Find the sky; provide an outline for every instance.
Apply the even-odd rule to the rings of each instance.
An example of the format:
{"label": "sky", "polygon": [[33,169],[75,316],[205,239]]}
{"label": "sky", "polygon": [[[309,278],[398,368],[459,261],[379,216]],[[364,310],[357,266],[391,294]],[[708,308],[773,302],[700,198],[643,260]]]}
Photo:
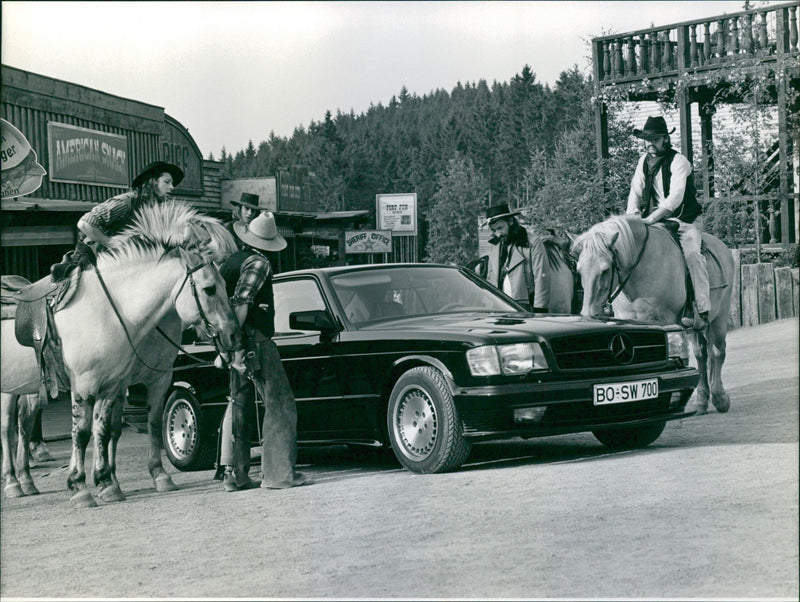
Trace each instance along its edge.
{"label": "sky", "polygon": [[387,104],[403,87],[419,97],[438,89],[451,90],[458,83],[507,82],[528,64],[540,82],[554,84],[561,72],[574,67],[591,74],[590,38],[742,11],[743,1],[648,1],[404,2],[2,2],[2,64],[161,107],[189,130],[204,157],[218,157],[223,146],[230,154],[269,138],[270,133],[289,138],[295,128],[323,120],[327,111],[361,114],[372,105]]}

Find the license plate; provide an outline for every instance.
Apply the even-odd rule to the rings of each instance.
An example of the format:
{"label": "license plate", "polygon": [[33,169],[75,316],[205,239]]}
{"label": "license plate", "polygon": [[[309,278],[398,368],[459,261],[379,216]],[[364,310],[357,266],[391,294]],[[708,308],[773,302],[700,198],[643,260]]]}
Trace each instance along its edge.
{"label": "license plate", "polygon": [[599,385],[593,385],[593,401],[594,405],[600,405],[641,401],[658,397],[658,379],[653,379],[630,382]]}

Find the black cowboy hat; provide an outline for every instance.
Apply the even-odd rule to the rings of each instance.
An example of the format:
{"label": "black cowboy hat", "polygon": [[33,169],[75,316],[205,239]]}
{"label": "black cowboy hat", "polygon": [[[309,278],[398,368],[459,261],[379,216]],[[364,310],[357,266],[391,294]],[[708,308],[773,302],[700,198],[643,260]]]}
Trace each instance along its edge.
{"label": "black cowboy hat", "polygon": [[177,187],[184,178],[184,172],[178,166],[161,161],[155,161],[145,166],[133,181],[132,188],[138,188],[151,178],[158,178],[163,173],[168,173],[172,175],[173,179],[173,186]]}
{"label": "black cowboy hat", "polygon": [[502,203],[491,207],[486,210],[485,219],[481,226],[485,226],[498,219],[522,214],[518,211],[511,211],[506,203]]}
{"label": "black cowboy hat", "polygon": [[231,205],[237,205],[247,207],[256,210],[260,210],[259,203],[259,196],[254,194],[248,193],[242,193],[240,199],[237,201],[231,201]]}
{"label": "black cowboy hat", "polygon": [[672,130],[668,131],[666,122],[664,118],[660,116],[650,116],[647,119],[643,129],[634,129],[633,132],[636,137],[643,139],[655,138],[668,135],[675,131],[674,126]]}

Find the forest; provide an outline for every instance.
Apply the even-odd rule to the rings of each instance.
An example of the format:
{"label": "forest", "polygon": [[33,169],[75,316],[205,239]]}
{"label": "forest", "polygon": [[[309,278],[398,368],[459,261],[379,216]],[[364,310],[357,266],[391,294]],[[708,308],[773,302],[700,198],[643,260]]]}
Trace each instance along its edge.
{"label": "forest", "polygon": [[[538,81],[532,68],[528,64],[508,82],[459,83],[450,91],[439,89],[420,97],[403,88],[385,106],[379,103],[361,114],[327,112],[323,121],[297,127],[289,139],[271,134],[256,146],[251,139],[246,148],[231,154],[222,148],[223,177],[235,178],[273,176],[281,170],[314,174],[308,181],[319,211],[367,209],[374,213],[376,194],[417,192],[420,259],[465,264],[477,257],[478,241],[477,224],[486,207],[503,202],[521,211],[529,224],[540,231],[581,232],[611,214],[624,212],[630,180],[641,145],[631,132],[636,125],[626,121],[620,103],[609,103],[609,157],[599,166],[596,151],[592,79],[575,66],[561,73],[553,86]],[[603,183],[598,175],[601,168],[606,177]]]}

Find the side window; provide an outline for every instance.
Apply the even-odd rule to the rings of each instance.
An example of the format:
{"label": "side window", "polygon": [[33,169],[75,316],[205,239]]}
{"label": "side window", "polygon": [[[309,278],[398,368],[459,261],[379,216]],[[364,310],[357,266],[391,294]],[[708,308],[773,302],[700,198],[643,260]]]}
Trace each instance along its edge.
{"label": "side window", "polygon": [[289,325],[289,315],[293,312],[316,310],[325,310],[326,308],[323,297],[315,280],[307,278],[274,283],[275,318],[275,335],[299,334],[299,331],[292,331]]}

